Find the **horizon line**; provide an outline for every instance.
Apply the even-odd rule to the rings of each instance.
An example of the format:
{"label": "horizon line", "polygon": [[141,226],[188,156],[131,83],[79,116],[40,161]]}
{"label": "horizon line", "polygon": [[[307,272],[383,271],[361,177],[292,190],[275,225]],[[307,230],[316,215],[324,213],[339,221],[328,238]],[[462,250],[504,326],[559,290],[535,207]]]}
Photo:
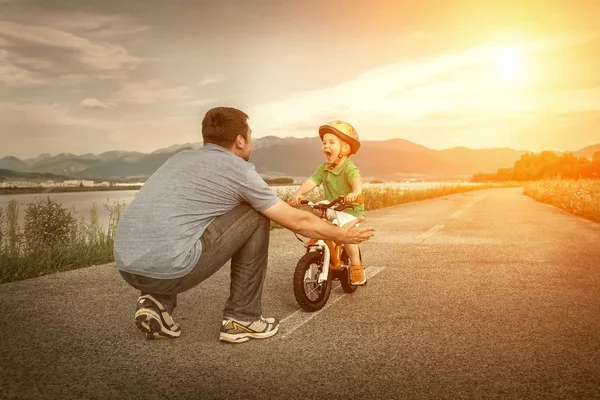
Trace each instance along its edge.
{"label": "horizon line", "polygon": [[[600,142],[591,144],[575,150],[554,150],[550,149],[538,150],[530,150],[516,149],[508,146],[500,147],[477,147],[457,146],[438,149],[433,148],[399,137],[379,140],[363,140],[362,143],[373,142],[383,142],[396,140],[400,140],[414,144],[433,151],[441,151],[461,148],[471,150],[493,150],[506,149],[519,152],[536,153],[540,153],[545,151],[549,151],[557,153],[575,153],[590,147],[600,146]],[[182,144],[178,143],[158,148],[149,152],[144,152],[136,150],[107,150],[100,153],[94,153],[90,152],[78,154],[67,152],[62,152],[54,154],[48,153],[40,153],[36,156],[31,156],[23,158],[11,155],[0,156],[0,160],[8,157],[12,157],[22,161],[38,158],[47,154],[50,158],[58,156],[62,154],[71,155],[78,157],[89,154],[94,155],[99,155],[111,152],[122,152],[131,153],[150,154],[173,147],[184,147],[188,145],[204,144],[202,140],[195,142],[187,142]],[[266,135],[253,139],[256,140],[271,138],[275,138],[283,140],[288,139],[315,139],[319,136],[306,136],[300,137],[290,136],[282,137],[274,135]]]}

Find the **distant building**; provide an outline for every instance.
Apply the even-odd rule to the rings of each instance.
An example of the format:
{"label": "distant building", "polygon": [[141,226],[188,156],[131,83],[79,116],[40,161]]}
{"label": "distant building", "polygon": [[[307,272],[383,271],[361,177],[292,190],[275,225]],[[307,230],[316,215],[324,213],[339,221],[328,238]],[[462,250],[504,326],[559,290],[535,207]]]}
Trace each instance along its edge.
{"label": "distant building", "polygon": [[77,187],[81,186],[88,187],[93,187],[95,183],[91,180],[65,180],[67,181],[63,181],[61,186],[66,187]]}
{"label": "distant building", "polygon": [[46,188],[51,187],[56,187],[57,185],[57,183],[51,180],[48,181],[39,183],[39,186],[42,187]]}
{"label": "distant building", "polygon": [[136,183],[115,183],[115,186],[143,186],[143,183],[139,183],[140,182]]}
{"label": "distant building", "polygon": [[0,187],[7,188],[17,188],[34,187],[38,187],[39,185],[40,184],[34,182],[20,181],[6,181],[0,183]]}

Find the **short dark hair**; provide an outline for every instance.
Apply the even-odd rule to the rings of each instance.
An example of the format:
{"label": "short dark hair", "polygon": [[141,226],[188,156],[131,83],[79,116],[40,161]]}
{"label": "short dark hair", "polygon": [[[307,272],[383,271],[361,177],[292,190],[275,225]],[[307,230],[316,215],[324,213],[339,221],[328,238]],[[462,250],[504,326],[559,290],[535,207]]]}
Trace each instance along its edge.
{"label": "short dark hair", "polygon": [[211,143],[227,148],[231,147],[239,134],[247,139],[248,126],[247,119],[249,118],[247,114],[235,108],[229,107],[216,107],[208,111],[205,115],[202,122],[202,133],[204,144]]}

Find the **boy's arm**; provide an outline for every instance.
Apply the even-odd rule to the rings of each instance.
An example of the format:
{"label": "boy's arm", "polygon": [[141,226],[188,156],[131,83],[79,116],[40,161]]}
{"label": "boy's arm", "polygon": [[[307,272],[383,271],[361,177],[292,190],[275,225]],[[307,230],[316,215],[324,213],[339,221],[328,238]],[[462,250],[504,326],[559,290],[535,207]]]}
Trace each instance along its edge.
{"label": "boy's arm", "polygon": [[356,177],[351,183],[352,188],[352,192],[347,195],[346,194],[345,200],[346,202],[351,203],[355,202],[357,198],[362,192],[362,181],[360,177]]}
{"label": "boy's arm", "polygon": [[360,223],[364,220],[364,216],[347,223],[341,227],[324,221],[312,213],[294,208],[281,200],[273,206],[260,212],[271,220],[288,229],[310,238],[319,238],[332,240],[348,244],[358,244],[369,239],[375,234],[375,228],[371,227],[356,227],[355,225]]}
{"label": "boy's arm", "polygon": [[352,188],[352,192],[357,194],[357,195],[362,193],[362,182],[361,178],[355,178],[351,183]]}
{"label": "boy's arm", "polygon": [[290,204],[295,207],[301,206],[300,205],[300,201],[302,200],[302,196],[306,193],[307,193],[314,189],[317,185],[310,177],[309,179],[304,182],[297,190],[292,196],[290,200]]}
{"label": "boy's arm", "polygon": [[301,196],[311,191],[315,188],[317,187],[317,185],[313,180],[309,178],[298,188],[294,195],[294,196],[299,195],[297,196]]}

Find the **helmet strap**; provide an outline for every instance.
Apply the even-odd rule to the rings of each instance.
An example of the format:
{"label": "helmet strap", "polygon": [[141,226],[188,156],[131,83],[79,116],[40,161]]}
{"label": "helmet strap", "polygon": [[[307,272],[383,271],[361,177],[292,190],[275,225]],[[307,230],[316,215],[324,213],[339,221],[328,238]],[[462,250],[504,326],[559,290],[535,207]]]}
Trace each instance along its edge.
{"label": "helmet strap", "polygon": [[347,155],[343,154],[340,152],[335,160],[332,164],[329,164],[329,169],[332,170],[336,168],[344,157]]}

